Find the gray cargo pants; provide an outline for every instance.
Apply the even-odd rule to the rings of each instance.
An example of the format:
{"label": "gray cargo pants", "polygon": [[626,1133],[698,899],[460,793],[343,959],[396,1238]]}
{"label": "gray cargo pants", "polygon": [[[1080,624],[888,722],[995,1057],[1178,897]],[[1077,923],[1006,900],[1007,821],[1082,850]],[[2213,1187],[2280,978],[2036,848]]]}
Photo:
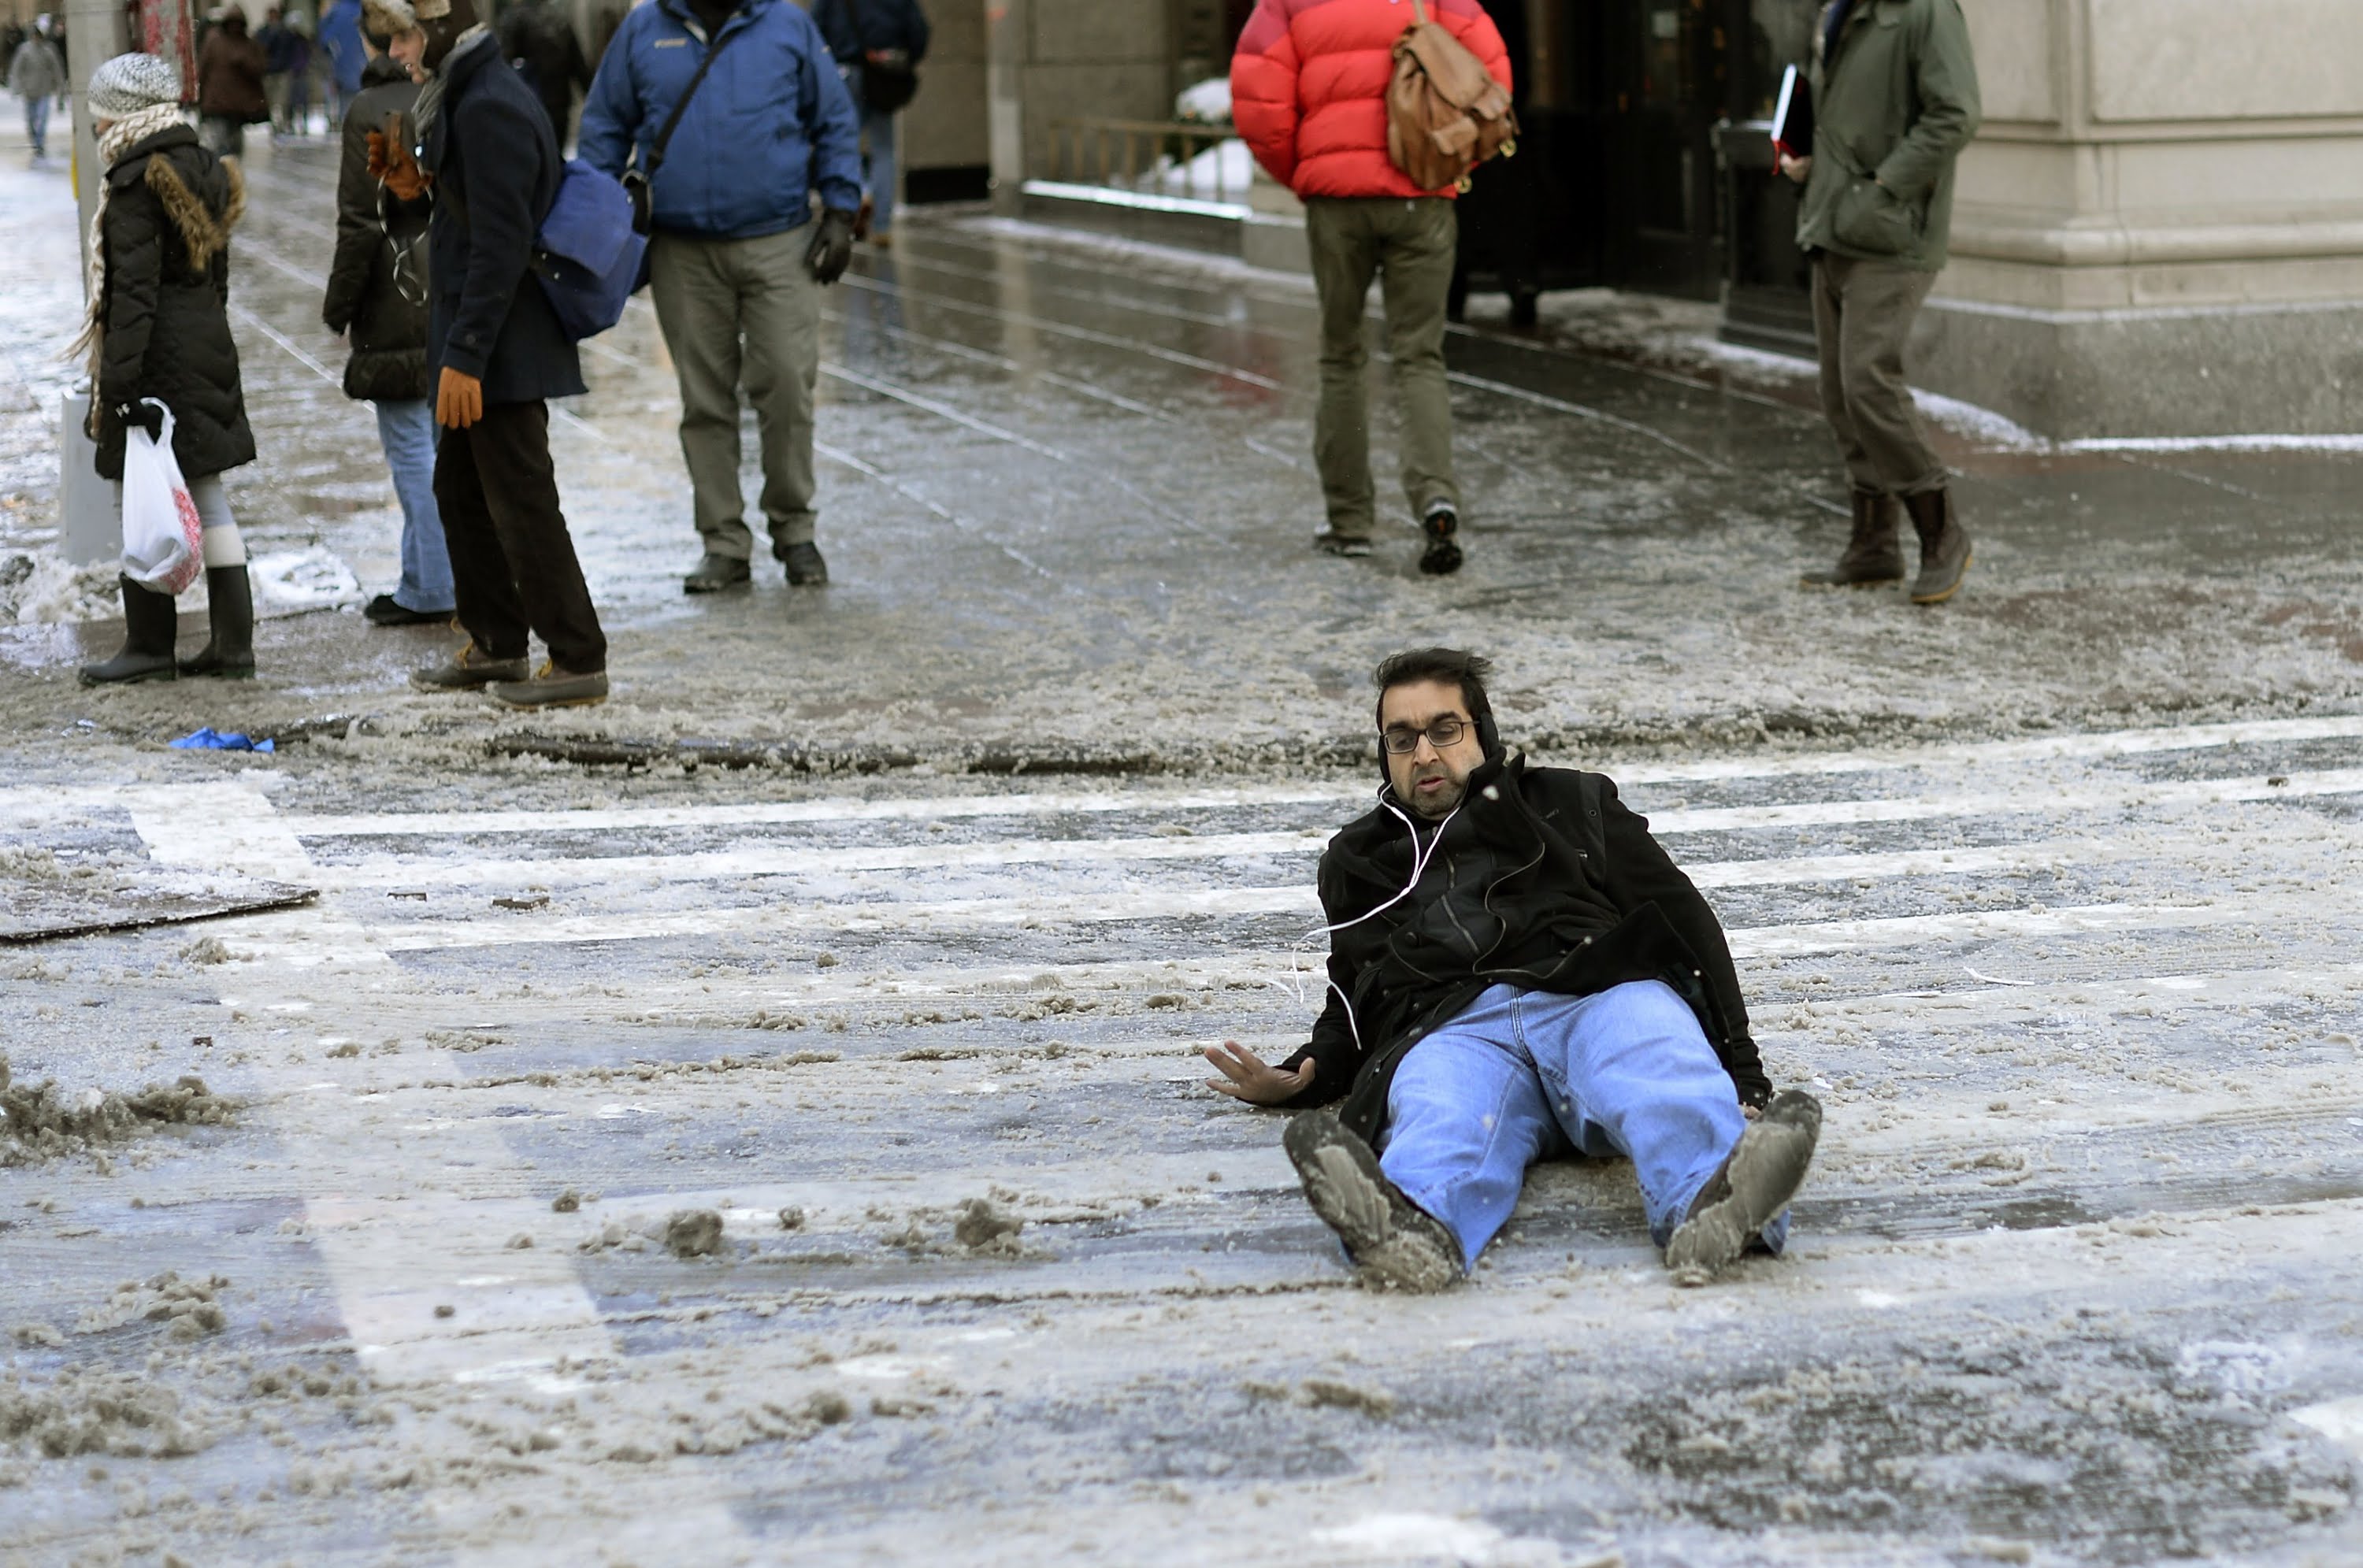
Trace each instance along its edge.
{"label": "gray cargo pants", "polygon": [[1368,537],[1373,530],[1375,505],[1369,450],[1365,310],[1373,275],[1381,279],[1388,342],[1400,411],[1402,481],[1415,519],[1437,500],[1460,507],[1452,462],[1449,391],[1442,350],[1447,300],[1457,247],[1457,214],[1449,198],[1313,198],[1305,202],[1307,234],[1320,307],[1320,396],[1315,423],[1315,452],[1331,529],[1343,537]]}
{"label": "gray cargo pants", "polygon": [[1813,300],[1818,351],[1821,403],[1856,489],[1900,497],[1947,488],[1950,474],[1926,441],[1904,374],[1903,353],[1912,326],[1937,274],[1883,262],[1823,253],[1814,262]]}
{"label": "gray cargo pants", "polygon": [[814,440],[821,289],[803,261],[813,233],[809,224],[778,234],[740,240],[659,233],[651,241],[650,288],[661,331],[676,369],[682,402],[681,443],[693,491],[695,525],[706,553],[738,559],[751,558],[754,537],[743,519],[738,391],[742,383],[757,417],[763,482],[760,501],[775,551],[814,539]]}

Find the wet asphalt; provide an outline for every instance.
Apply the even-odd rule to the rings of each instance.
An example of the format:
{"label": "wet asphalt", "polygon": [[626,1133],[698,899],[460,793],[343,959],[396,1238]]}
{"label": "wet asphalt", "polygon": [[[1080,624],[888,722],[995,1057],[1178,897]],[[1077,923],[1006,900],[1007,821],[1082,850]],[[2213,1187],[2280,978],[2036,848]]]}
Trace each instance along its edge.
{"label": "wet asphalt", "polygon": [[[0,1169],[0,1555],[39,1563],[116,1561],[1692,1564],[2351,1562],[2363,1403],[2357,829],[2363,775],[2346,455],[2044,453],[1948,435],[1982,558],[1964,601],[1931,615],[1888,595],[1805,595],[1793,574],[1836,544],[1838,488],[1799,385],[1602,347],[1598,301],[1556,302],[1546,333],[1455,336],[1473,558],[1459,579],[1421,580],[1409,532],[1369,564],[1311,555],[1309,294],[1286,279],[1104,248],[968,214],[918,218],[834,295],[821,435],[830,588],[683,601],[672,577],[693,558],[660,343],[638,312],[585,360],[594,389],[557,423],[561,483],[616,646],[617,700],[589,712],[519,720],[402,693],[397,677],[441,644],[330,609],[269,619],[257,683],[83,693],[70,666],[107,627],[0,631],[0,839],[15,915],[93,886],[310,887],[309,907],[0,949],[0,1032],[15,1078],[76,1095],[198,1073],[237,1114]],[[1511,727],[1550,758],[1608,766],[1725,915],[1773,1077],[1824,1097],[1828,1132],[1789,1255],[1681,1291],[1655,1260],[1623,1165],[1549,1165],[1473,1282],[1432,1302],[1362,1294],[1293,1189],[1272,1119],[1215,1099],[1193,1054],[1220,1037],[1285,1050],[1312,1015],[1314,857],[1368,788],[1351,765],[1371,658],[1431,636],[1498,649]],[[258,157],[235,296],[263,461],[233,491],[262,547],[322,550],[381,588],[394,536],[367,410],[340,400],[314,307],[327,240],[323,149]],[[227,1326],[194,1337],[106,1304],[166,1270],[211,1280]],[[273,758],[165,752],[158,739],[200,722],[285,735]],[[699,1209],[725,1220],[711,1255],[673,1256],[666,1220]],[[39,461],[16,451],[9,527],[38,530]],[[10,339],[21,387],[43,385],[32,332]],[[962,1239],[978,1200],[1021,1230]],[[638,767],[562,761],[629,742]]]}

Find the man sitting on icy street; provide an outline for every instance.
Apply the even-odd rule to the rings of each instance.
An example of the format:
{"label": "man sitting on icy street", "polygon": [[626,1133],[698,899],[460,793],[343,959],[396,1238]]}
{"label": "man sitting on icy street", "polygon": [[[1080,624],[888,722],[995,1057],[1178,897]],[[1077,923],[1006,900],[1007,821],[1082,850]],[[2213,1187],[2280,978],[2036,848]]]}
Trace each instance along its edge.
{"label": "man sitting on icy street", "polygon": [[1318,888],[1331,940],[1326,1005],[1306,1046],[1275,1067],[1232,1041],[1204,1053],[1224,1076],[1209,1087],[1253,1104],[1304,1109],[1283,1139],[1313,1208],[1338,1234],[1366,1285],[1416,1292],[1443,1289],[1472,1264],[1514,1209],[1530,1163],[1567,1152],[1632,1158],[1652,1233],[1680,1283],[1701,1284],[1754,1244],[1778,1253],[1818,1135],[1821,1106],[1802,1090],[1771,1094],[1749,1028],[1727,944],[1715,914],[1603,775],[1527,766],[1501,747],[1484,686],[1490,661],[1465,652],[1433,647],[1390,657],[1376,672],[1384,783],[1374,809],[1333,837],[1319,865]]}

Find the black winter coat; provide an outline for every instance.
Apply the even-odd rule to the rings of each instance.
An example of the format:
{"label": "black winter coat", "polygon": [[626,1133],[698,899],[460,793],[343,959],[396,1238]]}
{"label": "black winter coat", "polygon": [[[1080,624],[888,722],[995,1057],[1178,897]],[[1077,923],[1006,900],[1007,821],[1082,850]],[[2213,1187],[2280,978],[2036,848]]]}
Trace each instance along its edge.
{"label": "black winter coat", "polygon": [[564,144],[577,88],[587,93],[592,82],[592,72],[568,13],[551,0],[525,0],[503,8],[497,29],[502,52],[526,80],[543,105],[560,147]]}
{"label": "black winter coat", "polygon": [[917,0],[814,0],[809,13],[840,64],[860,64],[867,50],[904,50],[915,66],[925,58],[930,39],[930,27]]}
{"label": "black winter coat", "polygon": [[193,129],[178,125],[136,144],[105,175],[110,188],[101,237],[105,249],[104,336],[94,394],[96,471],[110,480],[122,477],[125,432],[113,409],[150,396],[165,403],[175,417],[173,453],[185,478],[211,475],[253,461],[257,453],[243,404],[239,359],[227,315],[229,232],[244,213],[244,184],[236,166],[202,149]]}
{"label": "black winter coat", "polygon": [[1370,1141],[1386,1122],[1389,1086],[1404,1055],[1495,983],[1581,997],[1633,980],[1661,979],[1690,1003],[1745,1103],[1762,1105],[1770,1092],[1750,1030],[1726,941],[1713,910],[1603,775],[1552,768],[1525,769],[1522,757],[1494,758],[1472,773],[1464,804],[1447,824],[1413,895],[1387,907],[1410,879],[1416,845],[1403,820],[1381,805],[1334,836],[1319,865],[1318,889],[1331,933],[1328,1000],[1309,1043],[1282,1066],[1316,1063],[1314,1084],[1292,1107],[1345,1100],[1340,1120]]}
{"label": "black winter coat", "polygon": [[323,310],[324,322],[331,332],[350,332],[351,351],[342,381],[346,394],[356,399],[392,401],[424,399],[430,393],[427,362],[429,198],[404,204],[368,172],[368,133],[383,130],[388,116],[400,116],[404,127],[394,145],[410,145],[409,115],[419,90],[402,67],[388,57],[370,61],[344,119],[338,194],[337,239]]}
{"label": "black winter coat", "polygon": [[481,45],[457,50],[443,64],[448,79],[442,111],[431,129],[421,161],[436,177],[430,247],[432,290],[429,337],[430,370],[447,367],[481,379],[486,404],[526,403],[584,392],[576,345],[567,337],[530,267],[535,236],[557,193],[563,165],[549,119],[529,87],[505,63],[490,37]]}

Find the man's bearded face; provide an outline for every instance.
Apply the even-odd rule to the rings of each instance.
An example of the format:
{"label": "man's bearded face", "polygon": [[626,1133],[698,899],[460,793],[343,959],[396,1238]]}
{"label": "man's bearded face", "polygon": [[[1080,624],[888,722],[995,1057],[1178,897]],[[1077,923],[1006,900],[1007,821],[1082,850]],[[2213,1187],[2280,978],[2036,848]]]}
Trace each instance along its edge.
{"label": "man's bearded face", "polygon": [[[1389,747],[1383,751],[1389,778],[1396,795],[1421,816],[1437,820],[1448,814],[1463,801],[1470,775],[1485,761],[1483,747],[1458,682],[1423,681],[1391,688],[1382,694],[1379,714],[1382,737],[1416,735],[1416,745],[1404,754]],[[1428,731],[1458,720],[1459,734],[1447,745],[1437,746]]]}

